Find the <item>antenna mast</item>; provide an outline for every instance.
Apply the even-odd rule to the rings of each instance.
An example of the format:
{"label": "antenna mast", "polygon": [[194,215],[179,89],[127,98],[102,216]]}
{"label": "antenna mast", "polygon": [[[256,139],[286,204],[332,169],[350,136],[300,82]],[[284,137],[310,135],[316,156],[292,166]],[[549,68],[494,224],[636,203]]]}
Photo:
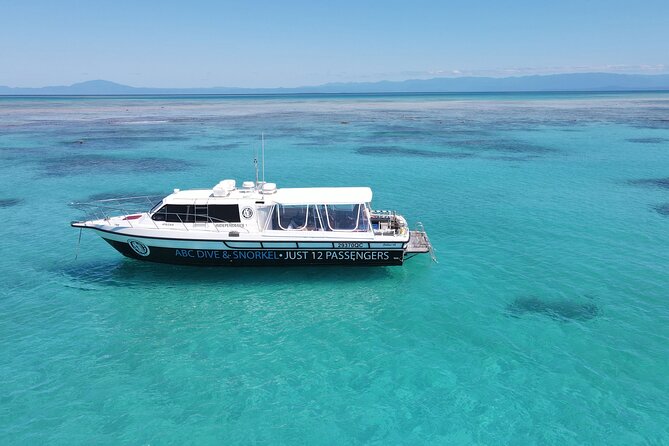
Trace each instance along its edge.
{"label": "antenna mast", "polygon": [[254,156],[253,161],[255,168],[255,182],[257,188],[258,182],[258,156],[257,145],[256,148],[254,150]]}
{"label": "antenna mast", "polygon": [[264,142],[264,132],[261,133],[261,137],[262,145],[261,143],[262,151],[262,179],[263,185],[265,182],[265,162],[264,155],[265,151]]}

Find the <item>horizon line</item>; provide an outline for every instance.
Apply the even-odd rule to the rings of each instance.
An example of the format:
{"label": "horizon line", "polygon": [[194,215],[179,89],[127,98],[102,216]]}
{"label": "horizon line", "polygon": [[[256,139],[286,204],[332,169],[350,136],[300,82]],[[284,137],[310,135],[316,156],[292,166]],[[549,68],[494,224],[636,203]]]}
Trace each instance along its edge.
{"label": "horizon line", "polygon": [[499,94],[511,95],[544,93],[559,94],[577,94],[581,93],[602,94],[649,93],[669,93],[669,88],[629,89],[605,90],[593,89],[551,90],[520,90],[516,91],[500,90],[478,91],[422,91],[418,92],[410,91],[364,92],[324,92],[262,93],[135,93],[113,94],[78,94],[56,93],[32,94],[4,94],[0,93],[0,97],[31,97],[35,98],[44,97],[78,97],[82,98],[91,97],[126,97],[130,96],[145,97],[168,97],[179,96],[190,97],[194,96],[209,97],[216,97],[281,96],[316,96],[335,95],[339,96],[346,95],[380,96],[389,95],[476,95]]}

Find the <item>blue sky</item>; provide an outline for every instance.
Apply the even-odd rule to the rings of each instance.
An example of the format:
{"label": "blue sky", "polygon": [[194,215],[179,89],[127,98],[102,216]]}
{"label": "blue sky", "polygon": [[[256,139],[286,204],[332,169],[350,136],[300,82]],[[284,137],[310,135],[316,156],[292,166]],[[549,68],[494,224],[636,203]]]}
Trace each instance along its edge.
{"label": "blue sky", "polygon": [[135,86],[168,87],[230,86],[265,87],[313,85],[328,82],[391,80],[464,75],[504,76],[525,74],[596,71],[647,73],[669,73],[669,1],[590,1],[586,0],[516,1],[330,1],[161,1],[34,1],[0,0],[0,85],[27,87],[68,84],[93,79],[104,79]]}

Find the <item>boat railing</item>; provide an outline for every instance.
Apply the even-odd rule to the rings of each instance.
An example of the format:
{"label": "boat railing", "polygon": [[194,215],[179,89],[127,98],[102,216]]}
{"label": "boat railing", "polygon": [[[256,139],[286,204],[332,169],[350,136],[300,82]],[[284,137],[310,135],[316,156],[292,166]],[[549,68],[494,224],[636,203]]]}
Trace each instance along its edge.
{"label": "boat railing", "polygon": [[402,228],[398,218],[397,212],[393,210],[370,210],[370,218],[374,234],[379,235],[394,236],[402,234]]}
{"label": "boat railing", "polygon": [[81,211],[85,212],[85,220],[91,220],[95,219],[104,220],[108,220],[113,217],[122,215],[124,216],[144,213],[151,209],[162,200],[163,196],[135,196],[131,197],[111,198],[97,200],[86,202],[71,202],[70,206]]}
{"label": "boat railing", "polygon": [[396,215],[396,211],[392,210],[370,210],[370,212],[372,216],[387,217],[392,217]]}
{"label": "boat railing", "polygon": [[[127,197],[103,199],[86,202],[71,202],[70,206],[85,213],[83,220],[104,220],[108,222],[111,218],[115,217],[124,216],[124,220],[130,227],[134,227],[133,220],[130,216],[147,213],[163,200],[164,196],[135,196],[133,197]],[[202,230],[220,232],[223,230],[218,225],[225,224],[229,224],[230,222],[205,215],[191,215],[193,221],[184,221],[181,213],[165,213],[163,214],[175,216],[170,222],[179,224],[185,231],[194,230]],[[235,226],[231,228],[226,227],[223,232],[230,230],[238,231],[249,233],[249,230],[240,226]],[[151,221],[156,228],[160,228],[152,218]],[[194,225],[189,228],[186,223]]]}

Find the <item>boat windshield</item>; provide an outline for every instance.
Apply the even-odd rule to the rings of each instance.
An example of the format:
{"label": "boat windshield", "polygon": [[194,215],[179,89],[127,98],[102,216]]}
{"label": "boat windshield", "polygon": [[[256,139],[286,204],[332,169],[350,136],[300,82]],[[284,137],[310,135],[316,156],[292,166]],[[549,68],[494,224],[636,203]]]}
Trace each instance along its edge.
{"label": "boat windshield", "polygon": [[163,204],[163,202],[162,200],[159,202],[154,206],[152,208],[149,212],[151,214],[155,213],[158,209],[160,209]]}

